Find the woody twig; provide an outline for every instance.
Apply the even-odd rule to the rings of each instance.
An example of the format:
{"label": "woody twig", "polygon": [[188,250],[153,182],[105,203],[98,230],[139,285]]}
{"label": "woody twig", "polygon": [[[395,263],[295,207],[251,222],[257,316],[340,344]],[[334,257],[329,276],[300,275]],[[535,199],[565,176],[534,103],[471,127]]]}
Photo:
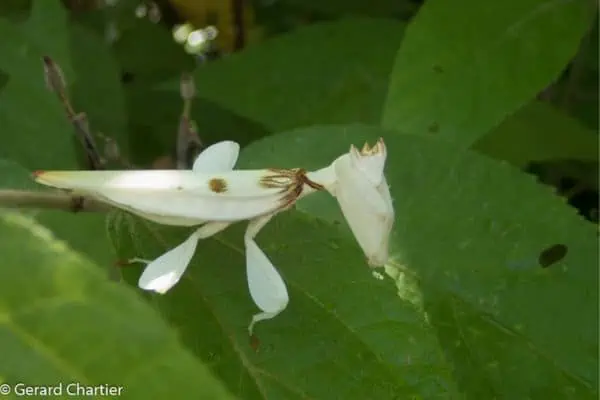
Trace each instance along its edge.
{"label": "woody twig", "polygon": [[0,190],[0,208],[23,208],[46,209],[55,209],[73,212],[107,212],[113,208],[106,204],[91,198],[84,198],[79,196],[75,196],[62,192],[35,192],[20,190]]}
{"label": "woody twig", "polygon": [[[76,135],[85,151],[89,170],[103,170],[106,160],[101,156],[93,136],[91,132],[86,114],[82,112],[76,113],[67,93],[65,80],[60,66],[46,55],[43,60],[46,83],[49,89],[56,94],[64,109],[67,117],[72,124]],[[76,196],[63,192],[48,193],[17,190],[0,190],[0,208],[27,208],[58,209],[73,212],[85,211],[96,212],[106,212],[113,207],[94,199]],[[177,169],[189,169],[193,161],[204,147],[196,130],[194,122],[190,117],[192,100],[195,95],[195,89],[192,77],[184,73],[181,78],[180,90],[183,101],[183,108],[180,118],[176,144]],[[133,167],[120,153],[118,146],[115,140],[98,132],[98,136],[104,143],[104,149],[105,157],[112,160],[118,160],[129,168]]]}
{"label": "woody twig", "polygon": [[83,148],[88,162],[87,169],[94,170],[100,170],[104,168],[108,160],[115,161],[127,168],[134,168],[127,159],[120,154],[119,147],[115,140],[108,136],[98,133],[96,134],[103,142],[103,158],[91,131],[86,113],[82,112],[77,113],[74,109],[66,88],[66,81],[59,65],[52,59],[48,56],[44,56],[43,59],[45,80],[48,88],[56,94],[64,109],[67,117],[73,126],[76,136]]}
{"label": "woody twig", "polygon": [[88,169],[95,170],[103,169],[103,163],[101,158],[93,136],[90,131],[87,117],[85,113],[76,113],[73,108],[66,89],[66,82],[60,66],[53,61],[48,55],[43,57],[45,79],[48,88],[55,93],[62,104],[66,114],[74,129],[75,133],[85,152],[88,164]]}
{"label": "woody twig", "polygon": [[180,118],[177,137],[176,148],[176,163],[177,169],[189,169],[197,155],[202,151],[203,145],[196,130],[194,121],[190,119],[192,100],[195,96],[195,87],[193,79],[191,75],[187,73],[183,73],[180,82],[180,93],[183,100],[183,110]]}

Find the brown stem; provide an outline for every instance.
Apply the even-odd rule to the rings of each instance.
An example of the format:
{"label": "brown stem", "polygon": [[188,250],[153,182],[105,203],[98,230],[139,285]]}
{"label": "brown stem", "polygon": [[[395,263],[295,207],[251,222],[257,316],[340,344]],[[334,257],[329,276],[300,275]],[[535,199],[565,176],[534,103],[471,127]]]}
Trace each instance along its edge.
{"label": "brown stem", "polygon": [[88,121],[85,113],[76,113],[69,98],[67,90],[67,84],[60,66],[50,56],[43,56],[44,74],[48,88],[55,93],[63,106],[66,115],[74,128],[75,134],[82,146],[85,152],[88,164],[88,168],[92,170],[99,170],[104,168],[92,134],[90,130]]}
{"label": "brown stem", "polygon": [[234,32],[234,51],[240,50],[244,47],[245,43],[245,34],[244,17],[245,9],[244,0],[231,0],[232,4]]}
{"label": "brown stem", "polygon": [[77,137],[86,154],[89,169],[94,170],[100,170],[104,168],[97,146],[89,128],[89,124],[86,113],[81,112],[69,118],[74,128]]}
{"label": "brown stem", "polygon": [[193,123],[190,117],[191,111],[192,100],[195,96],[196,92],[195,85],[193,78],[189,73],[182,73],[180,83],[180,93],[183,100],[183,110],[180,118],[176,142],[176,165],[177,169],[189,169],[192,165],[194,160],[203,148],[203,145],[198,134],[193,126]]}
{"label": "brown stem", "polygon": [[74,212],[107,212],[113,208],[106,204],[93,199],[70,195],[66,193],[58,192],[37,192],[18,190],[0,190],[0,208],[23,208],[46,209],[53,209]]}

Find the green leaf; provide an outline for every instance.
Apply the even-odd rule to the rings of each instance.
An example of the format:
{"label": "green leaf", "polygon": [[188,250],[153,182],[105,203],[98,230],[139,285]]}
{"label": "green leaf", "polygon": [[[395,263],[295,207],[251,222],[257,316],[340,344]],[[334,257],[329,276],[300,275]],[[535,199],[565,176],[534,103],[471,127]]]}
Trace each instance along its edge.
{"label": "green leaf", "polygon": [[[22,27],[24,34],[28,36],[31,41],[39,46],[56,60],[63,60],[68,64],[70,52],[68,39],[67,18],[67,10],[59,3],[40,0],[33,0],[29,17]],[[71,74],[70,64],[63,66],[63,71],[68,74]]]}
{"label": "green leaf", "polygon": [[367,2],[356,0],[331,0],[327,1],[309,0],[284,0],[280,2],[286,4],[315,12],[338,16],[343,15],[352,15],[376,17],[384,17],[405,18],[413,14],[419,6],[415,2],[408,0],[378,0]]}
{"label": "green leaf", "polygon": [[[395,52],[401,40],[403,25],[396,21],[384,19],[349,18],[338,21],[316,24],[299,29],[198,68],[195,75],[198,97],[261,125],[269,132],[284,130],[317,123],[340,123],[357,122],[374,123],[379,121]],[[165,83],[164,88],[172,91],[179,90],[179,82]],[[198,118],[200,127],[205,122]],[[227,138],[238,133],[230,132]]]}
{"label": "green leaf", "polygon": [[[459,398],[450,376],[449,366],[442,354],[436,337],[419,307],[411,302],[399,300],[393,282],[373,278],[359,251],[352,241],[333,227],[298,213],[285,213],[275,218],[258,236],[257,241],[284,276],[291,298],[288,308],[275,319],[257,324],[255,329],[259,342],[257,351],[253,350],[247,330],[251,315],[257,312],[248,292],[245,273],[245,259],[242,241],[244,226],[236,225],[220,235],[201,241],[195,258],[176,287],[165,296],[149,296],[180,334],[185,344],[199,358],[208,363],[234,394],[243,399],[368,398],[432,398],[440,393],[443,398]],[[114,213],[109,224],[111,234],[123,260],[135,256],[153,259],[185,239],[189,231],[158,226],[123,213]],[[133,266],[124,271],[130,281],[136,284],[140,269]]]}
{"label": "green leaf", "polygon": [[117,27],[123,30],[118,41],[114,45],[115,53],[123,72],[131,74],[132,80],[138,84],[148,85],[168,79],[178,79],[181,73],[194,67],[195,61],[193,57],[185,53],[182,46],[175,42],[170,31],[164,26],[151,23],[148,19],[135,18],[133,13],[129,13],[128,21],[123,21],[119,18]]}
{"label": "green leaf", "polygon": [[[63,240],[68,241],[70,246],[85,254],[110,274],[114,268],[116,257],[111,251],[106,251],[111,247],[105,229],[105,216],[99,213],[72,213],[61,210],[51,210],[25,209],[21,211],[35,218],[37,222],[41,223],[52,230],[54,235]],[[39,192],[48,191],[49,189],[34,182],[31,178],[31,171],[13,160],[0,159],[0,189],[19,190],[26,190],[32,192]]]}
{"label": "green leaf", "polygon": [[588,28],[593,15],[591,2],[584,0],[515,0],[489,3],[484,6],[476,0],[426,2],[407,29],[405,38],[398,52],[382,120],[384,126],[411,133],[444,135],[460,141],[466,147],[500,123],[503,119],[531,100],[537,93],[556,79],[577,50],[580,40]]}
{"label": "green leaf", "polygon": [[[33,192],[41,192],[46,189],[42,186],[35,183],[31,178],[31,172],[14,161],[2,159],[0,157],[0,192],[5,190],[12,191],[19,190]],[[38,213],[38,210],[31,209],[19,208],[21,214],[33,217]],[[5,205],[4,200],[6,197],[1,193],[0,196],[5,197],[0,202],[0,212],[2,212]],[[14,208],[6,206],[8,208]]]}
{"label": "green leaf", "polygon": [[[70,55],[66,48],[68,35],[65,12],[59,2],[38,1],[34,1],[34,6],[29,19],[18,26],[0,18],[0,35],[11,38],[0,43],[0,69],[9,75],[8,82],[0,93],[0,127],[0,139],[4,145],[0,149],[0,157],[14,160],[26,167],[35,169],[48,168],[62,168],[73,166],[76,160],[73,145],[72,129],[55,94],[49,91],[44,82],[43,64],[41,59],[43,55],[51,55],[60,66],[67,80],[72,74]],[[43,11],[47,16],[40,21],[40,15]]]}
{"label": "green leaf", "polygon": [[598,96],[599,86],[599,56],[600,38],[598,14],[597,13],[593,25],[582,40],[578,54],[574,58],[567,72],[550,89],[548,97],[557,105],[570,114],[576,117],[594,131],[598,132],[598,122],[599,100]]}
{"label": "green leaf", "polygon": [[[447,358],[453,365],[455,379],[462,392],[470,399],[497,398],[528,398],[537,399],[596,398],[598,393],[598,262],[596,228],[582,219],[547,187],[537,184],[533,178],[504,163],[500,163],[469,151],[458,151],[456,145],[418,135],[399,135],[366,126],[343,126],[339,127],[316,127],[269,137],[254,143],[245,149],[239,168],[263,166],[318,168],[324,166],[348,149],[350,144],[361,145],[366,140],[373,142],[379,136],[385,137],[389,155],[386,175],[390,185],[397,217],[391,243],[392,262],[388,269],[397,279],[400,288],[407,279],[416,281],[420,299]],[[329,222],[342,222],[339,227],[350,236],[334,201],[325,195],[309,197],[298,203],[296,209]],[[556,244],[567,245],[568,252],[565,258],[546,268],[539,266],[537,258],[543,251]],[[357,287],[346,294],[362,301],[363,289]],[[321,264],[331,268],[333,260],[326,260]],[[331,284],[324,278],[320,284],[325,287]],[[307,233],[299,231],[294,235],[306,237]]]}
{"label": "green leaf", "polygon": [[61,68],[69,91],[72,95],[71,104],[76,112],[86,112],[92,134],[100,131],[118,140],[123,149],[127,143],[126,138],[127,120],[124,95],[121,86],[119,70],[107,44],[93,31],[78,24],[67,22],[65,10],[57,2],[34,1],[34,6],[28,19],[23,24],[15,24],[0,19],[0,31],[12,39],[0,45],[0,68],[8,74],[8,83],[0,94],[0,99],[4,105],[0,111],[0,123],[3,127],[0,138],[11,146],[2,146],[0,156],[15,160],[27,167],[35,169],[68,168],[77,166],[77,154],[84,153],[74,136],[73,129],[56,95],[49,90],[44,83],[42,56],[49,55]]}
{"label": "green leaf", "polygon": [[[103,37],[87,26],[76,22],[72,22],[68,25],[69,29],[73,68],[76,72],[76,77],[71,84],[71,91],[75,110],[87,113],[91,130],[95,133],[100,132],[118,141],[120,151],[127,155],[128,133],[128,120],[125,96],[121,81],[121,70],[109,46]],[[100,139],[97,144],[102,148]]]}
{"label": "green leaf", "polygon": [[598,135],[585,127],[579,122],[547,104],[539,101],[535,101],[524,107],[491,132],[480,139],[474,144],[473,148],[500,160],[505,160],[518,167],[525,167],[531,162],[538,162],[556,159],[571,159],[585,161],[598,161]]}
{"label": "green leaf", "polygon": [[40,191],[44,189],[43,186],[36,184],[31,178],[31,172],[14,161],[4,159],[0,159],[0,188],[5,189]]}
{"label": "green leaf", "polygon": [[186,351],[174,334],[157,315],[126,288],[105,281],[92,264],[52,237],[50,232],[25,217],[10,213],[2,213],[0,217],[0,253],[4,256],[0,268],[0,350],[3,360],[0,367],[0,380],[12,384],[23,381],[29,385],[54,385],[64,381],[63,395],[67,394],[67,382],[74,382],[89,386],[105,384],[122,388],[122,395],[127,398],[146,398],[174,396],[178,398],[230,398],[219,382],[211,375],[206,367]]}
{"label": "green leaf", "polygon": [[[132,160],[135,164],[148,166],[159,156],[174,153],[179,121],[183,106],[183,102],[179,94],[174,91],[156,90],[146,87],[130,87],[127,93],[127,97],[130,125],[129,129],[131,156]],[[204,144],[208,144],[225,139],[234,140],[243,145],[268,133],[264,127],[255,122],[236,115],[232,111],[210,101],[201,98],[194,100],[192,116],[197,123],[199,135]]]}
{"label": "green leaf", "polygon": [[31,6],[31,1],[17,0],[5,0],[0,3],[0,15],[4,18],[9,19],[13,21],[21,21],[25,19],[29,13]]}
{"label": "green leaf", "polygon": [[[118,69],[107,46],[91,31],[76,24],[67,22],[66,12],[59,3],[37,0],[27,20],[20,25],[0,19],[0,32],[11,39],[0,42],[0,68],[9,75],[8,82],[0,93],[0,142],[0,158],[18,167],[0,171],[3,187],[15,189],[46,189],[33,183],[27,174],[36,169],[74,169],[78,168],[77,155],[83,151],[74,136],[74,131],[56,95],[48,90],[44,82],[42,55],[50,55],[60,65],[72,93],[75,111],[87,111],[90,122],[90,129],[94,132],[101,130],[117,139],[123,147],[127,124],[123,94],[120,88]],[[112,268],[116,257],[106,249],[110,247],[105,230],[104,216],[91,214],[75,214],[62,211],[35,211],[36,220],[49,228],[61,239],[69,242],[70,246],[85,254],[105,269]]]}
{"label": "green leaf", "polygon": [[[58,210],[21,209],[21,212],[34,218],[38,222],[51,229],[55,236],[68,242],[69,246],[86,255],[91,259],[107,273],[114,276],[116,256],[112,251],[107,251],[111,247],[106,233],[105,222],[105,215],[98,213],[75,213]],[[11,160],[0,159],[0,189],[17,190],[25,190],[31,192],[46,192],[52,190],[34,182],[31,178],[31,172],[18,163]]]}

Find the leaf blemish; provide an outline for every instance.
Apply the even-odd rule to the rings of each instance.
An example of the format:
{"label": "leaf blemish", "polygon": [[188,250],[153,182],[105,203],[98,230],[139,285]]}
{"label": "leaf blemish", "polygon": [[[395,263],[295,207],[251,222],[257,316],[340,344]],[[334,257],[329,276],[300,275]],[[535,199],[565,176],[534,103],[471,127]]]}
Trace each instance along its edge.
{"label": "leaf blemish", "polygon": [[563,244],[554,244],[541,252],[538,258],[538,262],[542,268],[546,268],[562,260],[566,255],[568,251],[568,247]]}
{"label": "leaf blemish", "polygon": [[427,128],[429,133],[435,133],[439,132],[439,124],[437,122],[433,122]]}

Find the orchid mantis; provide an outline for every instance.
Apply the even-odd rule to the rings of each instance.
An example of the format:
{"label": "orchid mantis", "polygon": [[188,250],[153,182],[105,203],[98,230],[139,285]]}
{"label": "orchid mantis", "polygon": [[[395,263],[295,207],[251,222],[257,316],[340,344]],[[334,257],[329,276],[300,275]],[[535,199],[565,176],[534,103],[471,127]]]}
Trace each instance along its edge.
{"label": "orchid mantis", "polygon": [[384,266],[388,257],[388,242],[394,218],[391,196],[384,175],[384,167],[387,155],[384,142],[381,138],[372,149],[366,144],[360,152],[352,145],[349,152],[340,156],[325,168],[312,172],[298,169],[233,170],[239,156],[239,145],[231,141],[222,141],[207,148],[196,159],[191,170],[85,171],[37,171],[33,178],[39,183],[93,197],[152,221],[168,225],[198,227],[185,241],[152,261],[137,259],[131,260],[148,264],[137,282],[140,288],[164,294],[180,280],[196,250],[197,242],[218,233],[236,221],[249,220],[244,237],[247,281],[251,297],[261,312],[254,315],[248,328],[251,335],[256,322],[274,317],[285,309],[289,300],[286,285],[275,267],[254,240],[260,231],[276,214],[289,208],[299,199],[316,191],[325,190],[335,197],[370,266]]}

